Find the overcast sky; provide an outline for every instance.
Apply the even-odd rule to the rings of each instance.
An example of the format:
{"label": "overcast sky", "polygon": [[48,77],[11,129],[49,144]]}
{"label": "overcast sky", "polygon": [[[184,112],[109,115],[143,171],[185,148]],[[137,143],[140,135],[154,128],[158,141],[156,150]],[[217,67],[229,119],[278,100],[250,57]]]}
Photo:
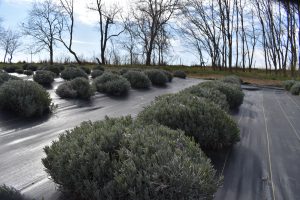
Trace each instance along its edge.
{"label": "overcast sky", "polygon": [[[89,59],[95,56],[99,56],[100,52],[99,43],[99,34],[97,28],[97,13],[92,12],[87,9],[87,5],[89,5],[90,0],[75,0],[75,20],[74,47],[73,47],[78,54],[79,55],[87,59]],[[15,30],[20,30],[20,24],[25,21],[34,0],[0,0],[0,16],[3,20],[2,24],[4,28],[9,28]],[[195,57],[190,53],[186,52],[186,51],[182,46],[179,40],[172,40],[173,47],[171,53],[173,58],[172,59],[173,64],[178,64],[182,63],[187,64],[195,64],[197,61]],[[31,57],[30,55],[30,51],[23,50],[16,53],[12,62],[16,62],[22,60],[29,62]],[[130,0],[104,0],[105,4],[109,6],[115,3],[123,7],[124,11],[128,10]],[[56,61],[66,56],[66,55],[73,59],[73,57],[65,51],[63,47],[59,46],[56,49],[54,57]],[[47,52],[42,52],[33,56],[33,60],[37,61],[49,59],[48,58]],[[1,61],[4,53],[0,50]],[[30,41],[26,40],[23,42],[26,43]]]}
{"label": "overcast sky", "polygon": [[[75,0],[75,20],[74,45],[73,47],[75,51],[80,56],[90,60],[92,58],[96,56],[99,57],[100,52],[99,43],[99,35],[97,27],[97,13],[89,11],[87,7],[92,0]],[[2,24],[5,28],[9,28],[15,30],[20,31],[20,24],[26,21],[26,18],[34,0],[0,0],[0,16],[3,20]],[[182,45],[183,41],[175,37],[171,42],[173,46],[170,52],[171,58],[170,57],[171,64],[183,64],[187,65],[198,64],[199,62],[196,56],[189,52],[187,48]],[[13,62],[21,61],[23,60],[29,62],[31,58],[30,51],[26,50],[21,50],[14,55]],[[104,0],[105,4],[108,6],[116,3],[121,6],[125,13],[129,8],[129,2],[132,0]],[[60,60],[60,58],[68,57],[73,58],[62,46],[58,46],[55,50],[54,55],[55,60]],[[33,56],[33,61],[49,60],[47,52],[42,52]],[[256,50],[256,64],[262,63],[263,57],[262,51]],[[3,51],[0,51],[0,60],[2,60],[3,55]],[[32,42],[25,39],[24,43]],[[25,48],[24,44],[23,48]]]}

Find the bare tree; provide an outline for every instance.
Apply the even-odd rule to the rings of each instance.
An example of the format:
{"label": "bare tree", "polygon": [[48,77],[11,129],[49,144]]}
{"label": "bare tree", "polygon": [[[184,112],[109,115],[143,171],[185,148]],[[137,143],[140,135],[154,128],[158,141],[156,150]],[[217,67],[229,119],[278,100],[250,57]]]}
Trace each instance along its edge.
{"label": "bare tree", "polygon": [[129,63],[130,65],[137,64],[138,59],[138,55],[137,50],[138,52],[138,46],[139,46],[137,41],[136,34],[133,30],[134,23],[131,20],[129,15],[124,21],[123,23],[124,25],[124,34],[119,43],[124,50],[128,53],[129,57]]}
{"label": "bare tree", "polygon": [[26,23],[23,23],[22,26],[24,34],[30,36],[33,40],[34,43],[31,46],[34,50],[35,53],[39,52],[46,49],[49,53],[50,60],[50,64],[53,64],[53,60],[54,48],[56,44],[56,39],[54,38],[59,38],[61,30],[61,24],[60,24],[62,16],[58,6],[50,0],[43,1],[34,3],[31,9]]}
{"label": "bare tree", "polygon": [[107,53],[108,55],[107,64],[118,65],[122,64],[121,63],[121,58],[120,53],[118,49],[119,48],[116,48],[114,43],[116,43],[112,40],[110,40],[110,45],[108,46]]}
{"label": "bare tree", "polygon": [[[245,65],[248,65],[249,71],[251,71],[254,61],[253,63],[254,55],[254,51],[257,44],[257,41],[260,34],[257,30],[256,24],[254,16],[254,9],[246,4],[249,2],[246,0],[238,0],[237,10],[238,14],[239,17],[237,18],[239,26],[239,30],[236,36],[238,37],[239,36],[241,40],[241,46],[242,44],[241,51],[241,55],[242,62],[241,60],[243,71],[245,71],[247,66]],[[236,48],[239,49],[238,45]]]}
{"label": "bare tree", "polygon": [[117,5],[113,5],[112,7],[108,8],[105,6],[102,0],[93,0],[92,4],[88,6],[89,9],[98,13],[99,21],[98,21],[100,33],[100,43],[101,57],[101,61],[98,60],[99,64],[105,64],[106,62],[105,52],[107,47],[108,42],[114,37],[116,37],[120,35],[120,34],[124,32],[124,29],[120,30],[118,32],[117,20],[118,16],[121,12],[121,8]]}
{"label": "bare tree", "polygon": [[167,63],[166,58],[165,60],[167,53],[168,55],[171,45],[171,40],[172,36],[169,32],[165,31],[168,29],[164,27],[163,26],[161,30],[160,30],[155,42],[155,48],[157,52],[158,56],[158,65],[166,65]]}
{"label": "bare tree", "polygon": [[300,5],[300,4],[299,0],[276,0],[284,3],[286,3],[298,5]]}
{"label": "bare tree", "polygon": [[[60,12],[62,12],[60,16],[62,17],[59,19],[60,27],[58,36],[56,39],[63,44],[63,45],[74,57],[78,64],[81,64],[81,62],[75,51],[74,51],[72,47],[73,43],[74,23],[75,23],[74,14],[74,0],[60,0],[60,5],[59,5],[61,9]],[[64,32],[67,32],[67,35],[68,41],[66,41]]]}
{"label": "bare tree", "polygon": [[247,36],[246,43],[247,51],[247,55],[248,61],[249,71],[251,71],[254,63],[254,54],[256,46],[257,45],[259,36],[260,36],[259,31],[257,31],[257,29],[255,25],[254,15],[254,11],[255,10],[251,9],[251,28],[246,35]]}
{"label": "bare tree", "polygon": [[[299,4],[293,4],[289,2],[275,2],[271,0],[235,0],[231,1],[227,0],[186,0],[181,9],[183,18],[179,20],[180,31],[184,36],[185,41],[189,49],[197,52],[201,61],[207,54],[211,60],[212,66],[219,66],[219,69],[226,68],[232,69],[234,55],[235,53],[235,63],[236,67],[242,65],[244,71],[247,66],[250,72],[255,62],[254,53],[259,43],[262,51],[263,49],[266,71],[273,68],[276,72],[283,71],[284,73],[289,63],[294,72],[297,60],[297,52],[300,57],[299,48],[296,44],[297,37],[296,33],[300,23],[299,18],[297,23],[297,12],[299,16]],[[250,6],[249,7],[249,3],[254,3]],[[235,45],[232,44],[235,39]]]}
{"label": "bare tree", "polygon": [[[290,9],[292,8],[295,13],[296,10],[295,16],[297,12],[298,14],[298,26],[300,26],[300,1],[298,0],[274,0],[274,2],[277,1],[281,2],[285,4],[288,4],[288,7],[286,8]],[[298,31],[298,66],[299,64],[298,68],[299,74],[300,72],[300,49],[299,51],[300,47],[300,31]],[[288,12],[292,10],[287,10],[288,14],[291,14]],[[295,21],[297,24],[296,20]]]}
{"label": "bare tree", "polygon": [[[296,32],[297,34],[297,29],[300,25],[300,23],[297,28],[297,20],[296,17],[297,16],[296,7],[291,5],[290,1],[283,5],[285,5],[287,24],[287,40],[286,49],[289,50],[290,50],[290,62],[291,70],[293,77],[295,74],[297,61],[299,62],[297,54],[297,37]],[[298,50],[299,52],[300,44],[300,43],[298,43]],[[286,52],[286,56],[287,54],[289,52]]]}
{"label": "bare tree", "polygon": [[214,68],[219,65],[221,56],[221,48],[220,42],[222,35],[221,28],[219,27],[218,10],[216,10],[217,6],[216,1],[211,1],[207,2],[195,0],[187,0],[186,4],[182,5],[181,10],[184,20],[179,24],[181,32],[185,37],[190,47],[194,47],[197,51],[201,62],[203,62],[203,57],[204,51],[210,57],[212,66]]}
{"label": "bare tree", "polygon": [[21,45],[20,38],[20,34],[9,29],[4,31],[3,32],[2,36],[0,40],[0,46],[4,51],[4,57],[3,61],[5,64],[7,56],[9,56],[8,60],[10,64],[11,63],[13,56],[16,51]]}
{"label": "bare tree", "polygon": [[[299,64],[298,69],[299,74],[300,72],[300,31],[298,31],[298,66]],[[296,8],[298,13],[298,26],[300,26],[300,3],[299,0]]]}
{"label": "bare tree", "polygon": [[[297,20],[296,18],[297,14],[295,5],[290,3],[289,1],[283,2],[279,1],[277,2],[269,0],[255,0],[255,4],[256,12],[258,13],[260,25],[262,30],[262,36],[260,37],[260,41],[263,45],[264,55],[265,53],[265,59],[266,71],[272,67],[274,67],[276,73],[279,71],[286,73],[287,65],[290,64],[292,73],[296,72],[295,71],[297,60],[297,38],[296,34],[297,30]],[[299,47],[298,52],[299,54]]]}
{"label": "bare tree", "polygon": [[8,59],[9,63],[12,63],[13,56],[18,49],[21,45],[22,43],[20,41],[20,35],[17,33],[13,33],[11,37],[11,43],[8,49],[8,53],[9,57]]}
{"label": "bare tree", "polygon": [[4,31],[3,27],[2,26],[2,18],[0,18],[0,37],[1,37]]}
{"label": "bare tree", "polygon": [[170,20],[174,13],[178,8],[179,0],[136,0],[134,3],[135,6],[132,8],[131,13],[132,19],[135,24],[132,28],[141,43],[142,43],[144,52],[146,57],[146,66],[151,64],[152,55],[155,47],[155,42],[156,42],[160,32]]}

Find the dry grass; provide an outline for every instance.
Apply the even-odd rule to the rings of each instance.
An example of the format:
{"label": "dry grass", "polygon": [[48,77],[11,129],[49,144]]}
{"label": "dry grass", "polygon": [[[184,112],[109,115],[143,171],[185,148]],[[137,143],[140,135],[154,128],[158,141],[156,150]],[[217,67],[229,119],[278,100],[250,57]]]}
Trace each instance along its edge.
{"label": "dry grass", "polygon": [[[230,75],[236,75],[242,78],[244,82],[258,85],[277,86],[281,86],[281,82],[285,80],[295,79],[300,81],[300,76],[292,77],[290,71],[285,74],[278,72],[277,74],[273,71],[268,71],[268,73],[263,69],[252,69],[252,71],[244,71],[241,69],[235,69],[235,68],[231,71],[225,69],[221,70],[215,70],[210,67],[202,67],[204,68],[193,66],[194,67],[182,66],[154,66],[132,65],[134,66],[128,65],[122,65],[120,66],[112,65],[105,66],[106,70],[117,71],[121,69],[140,69],[142,70],[154,68],[167,70],[172,72],[178,70],[185,71],[188,75],[190,77],[206,79],[219,79],[225,76]],[[92,68],[96,64],[86,64],[85,66]],[[6,65],[0,62],[0,69]],[[13,64],[21,68],[23,64]],[[34,64],[38,66],[45,64]],[[68,66],[67,64],[63,66]]]}
{"label": "dry grass", "polygon": [[[282,81],[280,80],[261,79],[260,79],[245,77],[240,76],[244,83],[255,84],[253,85],[269,86],[282,87]],[[216,74],[201,74],[203,75],[197,74],[189,74],[188,77],[194,78],[198,78],[212,80],[220,79],[224,77],[224,75]]]}

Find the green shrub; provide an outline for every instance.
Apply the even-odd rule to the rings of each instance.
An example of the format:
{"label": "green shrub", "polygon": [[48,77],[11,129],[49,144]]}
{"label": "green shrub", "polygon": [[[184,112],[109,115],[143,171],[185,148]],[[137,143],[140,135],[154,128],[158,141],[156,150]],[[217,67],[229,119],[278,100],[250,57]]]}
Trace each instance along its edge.
{"label": "green shrub", "polygon": [[241,85],[242,83],[241,77],[240,79],[239,77],[235,75],[231,75],[229,76],[225,76],[222,80],[222,82],[234,84]]}
{"label": "green shrub", "polygon": [[77,92],[77,97],[80,98],[84,99],[88,99],[92,96],[94,95],[94,91],[88,80],[83,78],[75,78],[75,79],[71,81],[72,88]]}
{"label": "green shrub", "polygon": [[106,72],[111,73],[117,75],[121,75],[119,71],[117,70],[111,70]]}
{"label": "green shrub", "polygon": [[216,90],[214,89],[201,87],[201,85],[197,85],[190,87],[182,91],[182,93],[189,93],[198,97],[201,97],[206,99],[211,102],[216,104],[217,105],[225,111],[229,111],[229,106],[225,95],[218,90]]}
{"label": "green shrub", "polygon": [[0,108],[3,110],[7,110],[12,111],[19,115],[27,117],[36,116],[40,116],[50,111],[51,101],[52,101],[49,94],[43,87],[36,83],[31,81],[15,80],[11,80],[4,83],[0,88]]}
{"label": "green shrub", "polygon": [[4,83],[10,80],[19,80],[21,79],[17,77],[9,74],[5,72],[0,72],[0,86]]}
{"label": "green shrub", "polygon": [[158,123],[169,127],[174,130],[179,129],[183,130],[187,136],[191,136],[198,142],[203,149],[219,149],[236,143],[239,139],[239,130],[237,125],[233,119],[224,111],[214,104],[209,102],[204,99],[191,95],[185,94],[181,95],[175,94],[177,95],[166,95],[157,99],[153,104],[145,108],[138,116],[138,120],[144,123],[149,124]]}
{"label": "green shrub", "polygon": [[124,68],[122,69],[118,72],[122,75],[126,74],[129,70]]}
{"label": "green shrub", "polygon": [[88,75],[81,69],[73,67],[69,67],[65,69],[61,72],[61,77],[66,80],[69,80],[74,79],[80,77],[82,77],[88,79]]}
{"label": "green shrub", "polygon": [[93,67],[93,70],[98,70],[105,71],[105,68],[101,65],[97,65]]}
{"label": "green shrub", "polygon": [[154,69],[152,70],[147,70],[144,72],[148,77],[152,83],[154,85],[161,86],[165,86],[167,84],[168,80],[168,78],[165,73],[160,70]]}
{"label": "green shrub", "polygon": [[169,82],[172,82],[173,78],[173,74],[170,72],[166,70],[162,70],[162,71],[167,77]]}
{"label": "green shrub", "polygon": [[300,82],[296,82],[291,88],[290,90],[291,94],[295,95],[299,95],[300,93]]}
{"label": "green shrub", "polygon": [[120,96],[128,93],[128,92],[130,88],[130,83],[123,77],[119,75],[105,72],[102,76],[96,78],[94,81],[95,88],[96,88],[98,92],[106,93],[112,95],[116,96]]}
{"label": "green shrub", "polygon": [[16,69],[15,72],[19,74],[23,74],[24,72],[24,70],[22,69]]}
{"label": "green shrub", "polygon": [[185,79],[187,75],[186,74],[185,72],[180,70],[177,70],[173,72],[173,76],[179,78]]}
{"label": "green shrub", "polygon": [[165,127],[152,125],[153,126],[141,126],[132,130],[133,134],[128,133],[129,136],[126,141],[124,147],[120,150],[119,155],[121,165],[117,170],[115,178],[115,188],[118,192],[118,198],[122,197],[126,199],[154,199],[152,200],[161,199],[177,200],[182,199],[212,199],[213,195],[216,191],[219,181],[216,177],[212,166],[204,154],[195,143],[188,138],[180,131],[173,131]]}
{"label": "green shrub", "polygon": [[55,92],[56,92],[56,94],[62,98],[71,98],[69,99],[75,98],[77,97],[77,93],[76,90],[74,90],[70,81],[68,81],[64,83],[60,85],[59,85]]}
{"label": "green shrub", "polygon": [[92,96],[94,95],[94,91],[88,80],[84,78],[76,78],[72,80],[64,83],[59,86],[56,91],[56,94],[62,98],[75,98],[88,99]]}
{"label": "green shrub", "polygon": [[244,94],[239,85],[233,84],[217,81],[210,81],[206,82],[200,83],[201,87],[210,88],[218,90],[222,93],[226,95],[226,98],[229,105],[230,109],[235,109],[239,107],[243,102],[244,96]]}
{"label": "green shrub", "polygon": [[[119,78],[120,78],[120,76],[109,72],[105,72],[104,74],[99,77],[97,77],[94,81],[94,83],[97,87],[97,91],[98,89],[101,93],[104,89],[102,89],[102,85],[104,88],[104,84],[107,82],[115,80]],[[98,83],[98,87],[97,85]]]}
{"label": "green shrub", "polygon": [[292,87],[296,82],[297,81],[292,80],[288,80],[283,82],[283,87],[284,85],[285,90],[290,91],[290,90]]}
{"label": "green shrub", "polygon": [[60,136],[58,141],[54,141],[50,147],[48,146],[44,148],[47,157],[41,160],[48,173],[52,178],[62,189],[71,193],[78,199],[87,199],[91,200],[102,199],[129,199],[134,200],[147,199],[151,200],[164,199],[176,200],[183,199],[212,199],[220,180],[216,178],[215,171],[210,162],[196,144],[179,131],[174,131],[162,126],[142,126],[134,123],[130,117],[117,119],[106,119],[95,123],[89,122],[84,122],[78,127]]}
{"label": "green shrub", "polygon": [[12,187],[9,187],[5,185],[1,185],[3,186],[0,186],[0,199],[3,200],[25,200],[25,198],[19,191]]}
{"label": "green shrub", "polygon": [[144,73],[136,71],[129,71],[123,75],[130,83],[132,88],[141,89],[147,89],[151,86],[151,82],[150,80]]}
{"label": "green shrub", "polygon": [[12,73],[16,72],[17,69],[21,69],[17,66],[15,65],[7,65],[9,66],[5,66],[4,65],[3,70],[8,73]]}
{"label": "green shrub", "polygon": [[61,64],[56,64],[56,67],[57,65],[60,69],[60,72],[64,70],[65,69],[65,65]]}
{"label": "green shrub", "polygon": [[37,70],[37,66],[30,64],[27,63],[25,64],[21,67],[25,70],[37,71],[35,70]]}
{"label": "green shrub", "polygon": [[93,79],[99,77],[97,76],[101,76],[104,72],[105,71],[97,70],[98,69],[94,70],[91,72],[91,76]]}
{"label": "green shrub", "polygon": [[89,67],[85,66],[79,66],[79,68],[83,70],[86,74],[91,74],[91,69]]}
{"label": "green shrub", "polygon": [[29,76],[33,75],[33,71],[31,70],[24,70],[24,74],[28,76]]}
{"label": "green shrub", "polygon": [[64,70],[64,66],[63,65],[59,65],[58,64],[54,65],[47,65],[39,68],[42,70],[44,70],[52,72],[57,76],[59,76],[60,73]]}
{"label": "green shrub", "polygon": [[42,70],[38,70],[33,76],[33,80],[38,83],[42,85],[51,85],[54,81],[54,77],[56,76],[55,73],[54,73],[50,71]]}
{"label": "green shrub", "polygon": [[120,78],[119,79],[112,81],[107,82],[105,85],[105,93],[115,96],[121,96],[127,94],[130,88],[130,84],[126,79]]}

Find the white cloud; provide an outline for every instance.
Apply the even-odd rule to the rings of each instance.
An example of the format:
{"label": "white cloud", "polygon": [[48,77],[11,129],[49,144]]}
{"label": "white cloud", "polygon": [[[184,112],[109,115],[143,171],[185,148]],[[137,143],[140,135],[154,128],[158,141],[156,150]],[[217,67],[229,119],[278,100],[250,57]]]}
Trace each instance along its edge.
{"label": "white cloud", "polygon": [[96,44],[92,42],[88,42],[79,40],[73,40],[73,43],[80,45],[96,45]]}
{"label": "white cloud", "polygon": [[[88,6],[92,5],[94,1],[95,0],[74,0],[74,10],[76,19],[80,21],[81,23],[92,26],[96,24],[98,20],[97,12],[92,11],[88,9]],[[109,8],[110,7],[116,5],[120,6],[125,12],[129,9],[129,5],[131,0],[103,0],[105,6]],[[17,5],[28,4],[35,2],[39,2],[44,0],[4,0],[4,3]],[[59,0],[52,0],[55,2],[59,2]]]}

